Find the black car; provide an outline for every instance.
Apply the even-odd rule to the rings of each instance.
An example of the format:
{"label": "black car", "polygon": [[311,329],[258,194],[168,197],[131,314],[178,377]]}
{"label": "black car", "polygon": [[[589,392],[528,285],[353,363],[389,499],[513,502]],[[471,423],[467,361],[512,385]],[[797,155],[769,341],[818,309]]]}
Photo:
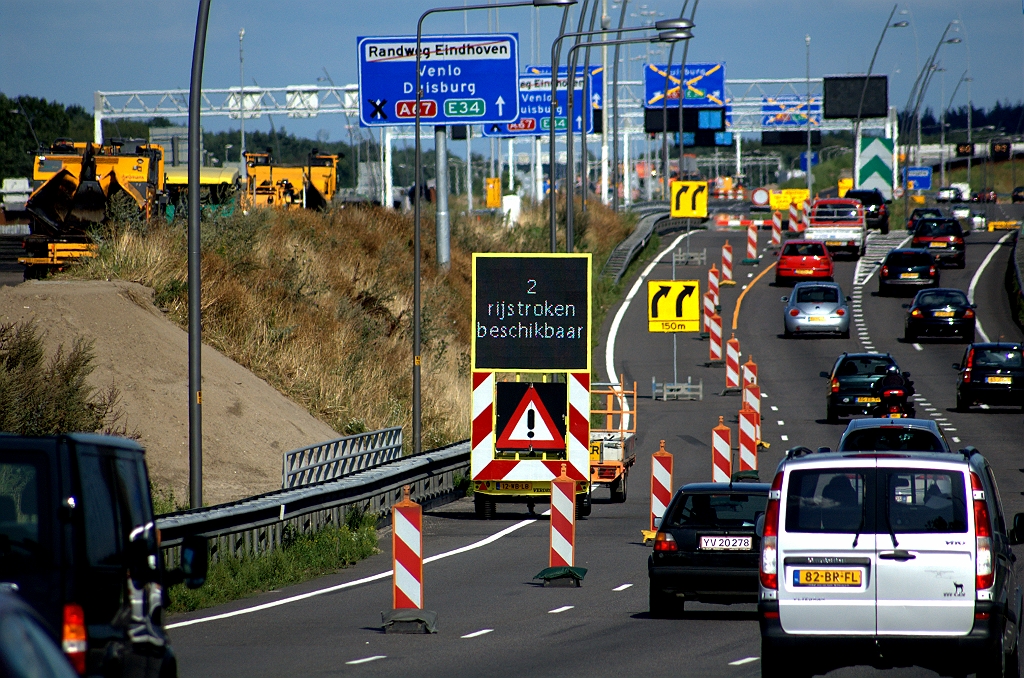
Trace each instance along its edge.
{"label": "black car", "polygon": [[950,218],[941,219],[923,219],[916,225],[911,244],[911,248],[926,249],[935,257],[937,263],[951,263],[958,268],[964,268],[966,263],[965,240],[965,234],[958,220]]}
{"label": "black car", "polygon": [[878,189],[859,189],[847,191],[844,197],[848,199],[855,199],[860,201],[864,207],[866,227],[880,229],[881,233],[885,234],[889,233],[889,218],[887,202],[884,197]]}
{"label": "black car", "polygon": [[[163,628],[165,586],[185,578],[182,569],[165,573],[155,526],[143,447],[128,439],[88,434],[34,437],[0,434],[0,581],[16,586],[20,596],[58,633],[68,659],[80,672],[90,675],[171,678],[176,675],[176,661]],[[183,545],[182,562],[195,564],[186,583],[195,588],[205,576],[207,551],[204,539]]]}
{"label": "black car", "polygon": [[[836,423],[840,416],[856,414],[869,414],[882,402],[874,385],[893,369],[899,370],[897,363],[890,354],[868,353],[843,353],[836,361],[830,372],[820,371],[820,376],[829,380],[827,389],[826,418],[829,423]],[[903,377],[908,378],[910,373],[902,373]]]}
{"label": "black car", "polygon": [[1024,409],[1024,362],[1021,343],[996,342],[998,343],[978,343],[968,346],[960,363],[955,363],[951,366],[959,372],[956,390],[956,407],[958,411],[966,411],[974,404],[1013,406],[1020,406]]}
{"label": "black car", "polygon": [[48,629],[44,620],[13,592],[17,587],[9,585],[0,588],[0,676],[15,678],[75,678],[79,675],[69,662],[55,641],[52,630]]}
{"label": "black car", "polygon": [[929,251],[920,249],[892,249],[880,263],[878,296],[888,296],[893,290],[927,287],[938,287],[940,275],[933,257]]}
{"label": "black car", "polygon": [[939,208],[915,208],[912,212],[907,222],[906,229],[909,233],[913,233],[919,221],[926,218],[937,219],[945,218],[945,216]]}
{"label": "black car", "polygon": [[1011,203],[1020,203],[1024,202],[1024,186],[1018,186],[1013,189],[1011,196]]}
{"label": "black car", "polygon": [[919,291],[909,307],[905,320],[904,340],[910,342],[916,341],[920,336],[943,337],[956,337],[968,343],[974,342],[976,318],[974,310],[976,306],[970,303],[965,293],[957,289],[939,288]]}
{"label": "black car", "polygon": [[764,514],[770,487],[767,483],[693,483],[680,488],[667,508],[656,535],[653,552],[648,561],[650,588],[650,615],[660,619],[682,610],[685,601],[724,603],[757,602],[760,540],[755,529],[759,518]]}

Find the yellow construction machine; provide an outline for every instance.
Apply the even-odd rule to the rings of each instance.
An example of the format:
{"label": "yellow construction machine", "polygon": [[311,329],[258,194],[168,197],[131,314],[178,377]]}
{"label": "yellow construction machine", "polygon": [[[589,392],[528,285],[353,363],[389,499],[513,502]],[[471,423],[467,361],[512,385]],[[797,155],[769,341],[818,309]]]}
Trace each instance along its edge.
{"label": "yellow construction machine", "polygon": [[120,193],[127,195],[145,218],[152,217],[161,203],[165,201],[163,148],[137,140],[114,141],[107,145],[58,139],[49,149],[36,155],[33,166],[34,189],[27,202],[26,209],[31,219],[31,234],[25,239],[25,256],[18,261],[27,266],[26,277],[33,277],[39,271],[61,266],[83,257],[95,256],[98,248],[87,232],[90,227],[103,221],[112,200]]}
{"label": "yellow construction machine", "polygon": [[338,155],[321,154],[318,149],[312,149],[304,165],[275,165],[269,148],[265,153],[245,153],[248,177],[243,198],[244,208],[267,207],[322,209],[329,204],[337,189],[337,173]]}
{"label": "yellow construction machine", "polygon": [[[222,216],[228,216],[234,206],[234,199],[240,186],[239,178],[240,174],[236,167],[200,167],[200,204],[207,210],[218,210]],[[187,211],[188,182],[188,165],[166,167],[165,186],[168,197],[167,218],[173,218],[175,210]]]}

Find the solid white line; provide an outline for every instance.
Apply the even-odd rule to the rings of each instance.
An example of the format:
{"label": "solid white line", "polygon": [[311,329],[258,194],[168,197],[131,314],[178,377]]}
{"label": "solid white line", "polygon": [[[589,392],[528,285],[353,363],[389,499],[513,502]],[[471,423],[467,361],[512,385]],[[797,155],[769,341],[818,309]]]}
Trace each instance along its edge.
{"label": "solid white line", "polygon": [[[975,289],[984,271],[1000,247],[1013,233],[1013,231],[1009,231],[995,244],[983,261],[972,278],[968,291],[968,299],[970,303],[974,304]],[[979,314],[976,313],[976,331],[984,343],[991,341],[983,329]]]}
{"label": "solid white line", "polygon": [[348,665],[356,665],[370,662],[385,658],[387,657],[383,655],[377,655],[355,660],[344,662]]}
{"label": "solid white line", "polygon": [[612,589],[615,592],[619,592],[627,589],[633,586],[633,584],[631,583],[626,583]]}
{"label": "solid white line", "polygon": [[493,632],[493,629],[484,629],[474,632],[461,636],[464,639],[468,639],[478,637]]}
{"label": "solid white line", "polygon": [[923,347],[918,343],[913,343],[912,346],[918,351],[923,351]]}
{"label": "solid white line", "polygon": [[[166,625],[165,629],[172,629],[251,613],[345,589],[391,577],[394,570],[389,570],[366,577],[337,585],[324,588],[250,607],[214,615],[184,621]],[[463,547],[424,559],[425,564],[482,547],[488,545],[513,532],[536,522],[538,519],[525,519],[483,539]]]}
{"label": "solid white line", "polygon": [[759,657],[747,657],[742,659],[731,662],[729,662],[729,666],[737,666],[742,665],[753,662],[759,660]]}
{"label": "solid white line", "polygon": [[570,610],[575,607],[571,605],[569,605],[556,608],[547,612],[550,614],[555,614],[563,612]]}

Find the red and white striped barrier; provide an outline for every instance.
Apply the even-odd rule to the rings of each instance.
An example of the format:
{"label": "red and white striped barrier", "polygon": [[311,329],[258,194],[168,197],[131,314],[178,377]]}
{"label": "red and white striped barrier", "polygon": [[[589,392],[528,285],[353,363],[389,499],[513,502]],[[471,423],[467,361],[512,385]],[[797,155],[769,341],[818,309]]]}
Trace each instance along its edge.
{"label": "red and white striped barrier", "polygon": [[549,567],[573,567],[575,558],[575,522],[576,482],[565,474],[566,464],[562,463],[561,468],[561,475],[551,481],[550,545]]}
{"label": "red and white striped barrier", "polygon": [[712,453],[713,459],[712,482],[725,483],[730,482],[732,473],[731,438],[731,430],[724,425],[724,417],[720,416],[718,425],[712,430]]}
{"label": "red and white striped barrier", "polygon": [[739,375],[740,361],[740,344],[734,333],[726,343],[726,389],[738,389],[740,386]]}
{"label": "red and white striped barrier", "polygon": [[671,499],[672,489],[673,455],[665,450],[664,445],[665,441],[661,439],[659,450],[652,455],[651,499],[650,510],[650,530],[656,530],[655,519],[663,517],[665,511]]}
{"label": "red and white striped barrier", "polygon": [[393,523],[392,540],[393,562],[393,609],[423,609],[423,562],[422,531],[422,506],[410,500],[410,490],[407,484],[403,489],[403,500],[393,505]]}
{"label": "red and white striped barrier", "polygon": [[745,385],[749,383],[757,384],[757,373],[758,369],[756,364],[748,353],[748,361],[741,366],[742,382]]}
{"label": "red and white striped barrier", "polygon": [[719,272],[713,263],[708,273],[708,290],[711,294],[716,307],[720,306],[719,287]]}
{"label": "red and white striped barrier", "polygon": [[808,228],[810,224],[810,220],[811,204],[809,200],[805,200],[802,205],[802,223],[804,229]]}
{"label": "red and white striped barrier", "polygon": [[794,203],[790,203],[789,210],[789,225],[788,227],[790,232],[802,232],[802,223],[800,220],[797,207]]}
{"label": "red and white striped barrier", "polygon": [[721,200],[743,200],[745,197],[745,193],[744,189],[732,189],[728,190],[718,189],[715,193],[715,198]]}
{"label": "red and white striped barrier", "polygon": [[748,383],[743,386],[742,399],[742,407],[752,409],[758,414],[756,438],[762,440],[760,421],[761,423],[760,414],[761,416],[760,388],[756,384]]}
{"label": "red and white striped barrier", "polygon": [[776,211],[773,216],[771,241],[770,246],[773,248],[778,248],[781,244],[781,230],[782,218],[780,212]]}
{"label": "red and white striped barrier", "polygon": [[758,231],[756,226],[750,225],[747,230],[747,239],[746,258],[745,263],[756,262],[758,258],[757,252],[758,238]]}
{"label": "red and white striped barrier", "polygon": [[709,334],[710,341],[709,344],[709,358],[711,362],[722,362],[722,341],[721,318],[716,312],[710,317]]}
{"label": "red and white striped barrier", "polygon": [[711,316],[715,315],[716,310],[713,297],[710,291],[703,295],[704,302],[703,305],[703,331],[710,334]]}
{"label": "red and white striped barrier", "polygon": [[733,265],[733,250],[731,244],[727,241],[722,245],[721,274],[721,283],[723,284],[734,279],[732,273]]}
{"label": "red and white striped barrier", "polygon": [[744,404],[744,408],[738,412],[739,426],[739,449],[738,453],[739,471],[757,470],[757,449],[759,421],[758,414]]}
{"label": "red and white striped barrier", "polygon": [[751,226],[760,227],[770,227],[771,221],[767,219],[752,219],[745,217],[738,217],[719,213],[714,218],[714,223],[716,230],[733,230],[737,227],[743,228],[747,228]]}

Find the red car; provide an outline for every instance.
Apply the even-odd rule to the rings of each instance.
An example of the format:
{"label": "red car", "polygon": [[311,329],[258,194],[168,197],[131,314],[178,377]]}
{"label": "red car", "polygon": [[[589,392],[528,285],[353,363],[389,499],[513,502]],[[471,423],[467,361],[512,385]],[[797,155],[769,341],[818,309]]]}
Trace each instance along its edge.
{"label": "red car", "polygon": [[829,281],[833,280],[834,267],[832,258],[823,243],[805,240],[788,240],[784,244],[779,256],[776,268],[776,285],[790,284],[803,280],[825,280]]}

